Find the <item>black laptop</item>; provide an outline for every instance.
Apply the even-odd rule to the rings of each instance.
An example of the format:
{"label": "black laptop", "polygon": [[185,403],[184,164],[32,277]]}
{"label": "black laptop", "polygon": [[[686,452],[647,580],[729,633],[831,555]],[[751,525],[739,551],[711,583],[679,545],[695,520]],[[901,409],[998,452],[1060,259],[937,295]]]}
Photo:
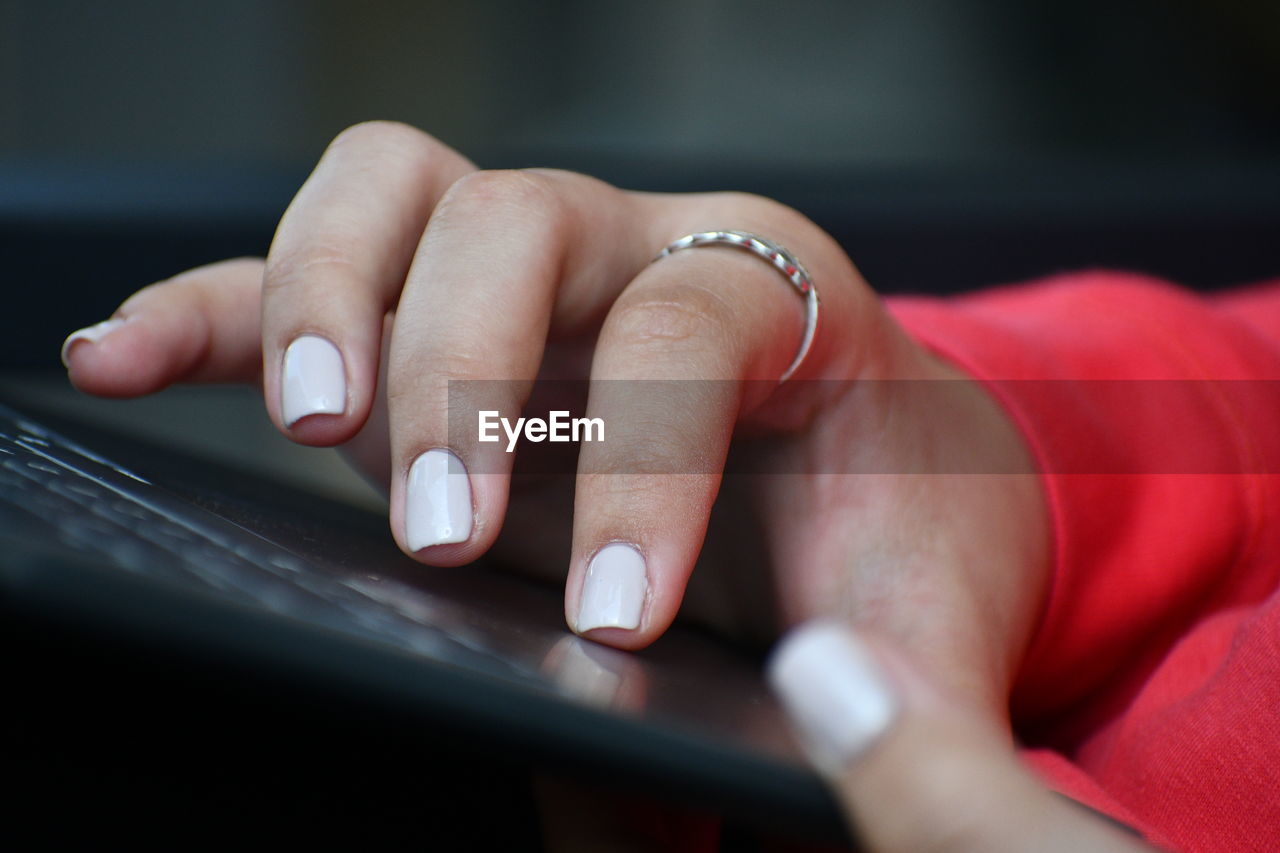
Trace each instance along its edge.
{"label": "black laptop", "polygon": [[6,643],[6,771],[21,793],[10,800],[4,834],[40,833],[47,841],[165,841],[174,823],[201,837],[237,838],[268,831],[295,841],[353,836],[393,846],[429,846],[445,837],[478,848],[537,849],[537,815],[527,789],[530,770],[690,812],[723,816],[722,847],[749,849],[758,837],[840,841],[844,834],[835,804],[799,755],[782,714],[762,681],[758,657],[679,626],[644,653],[624,653],[577,638],[565,628],[560,592],[480,564],[452,569],[421,566],[397,551],[383,517],[226,467],[10,403],[0,406],[0,598]]}

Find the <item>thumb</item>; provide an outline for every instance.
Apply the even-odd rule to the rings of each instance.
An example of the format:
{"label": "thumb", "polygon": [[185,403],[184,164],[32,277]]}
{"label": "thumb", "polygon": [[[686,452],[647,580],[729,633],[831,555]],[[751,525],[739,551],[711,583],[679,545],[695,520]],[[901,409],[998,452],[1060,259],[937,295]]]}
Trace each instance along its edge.
{"label": "thumb", "polygon": [[814,764],[833,786],[859,841],[875,852],[930,851],[1001,853],[1008,851],[1133,851],[1150,849],[1078,806],[1043,787],[1022,767],[1002,726],[962,700],[945,697],[925,680],[898,649],[832,622],[814,622],[794,630],[776,649],[768,665],[769,680],[785,705]]}

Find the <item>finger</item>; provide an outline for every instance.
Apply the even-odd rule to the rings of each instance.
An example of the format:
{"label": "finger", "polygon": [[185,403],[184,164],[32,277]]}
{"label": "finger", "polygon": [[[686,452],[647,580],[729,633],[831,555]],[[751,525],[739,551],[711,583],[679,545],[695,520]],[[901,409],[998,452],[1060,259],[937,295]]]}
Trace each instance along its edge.
{"label": "finger", "polygon": [[437,202],[452,183],[474,168],[468,160],[421,131],[392,122],[372,122],[351,127],[333,141],[283,216],[267,258],[262,309],[262,345],[266,407],[278,428],[298,442],[317,445],[339,444],[358,432],[369,414],[376,389],[383,319],[398,297],[417,244]]}
{"label": "finger", "polygon": [[[626,194],[585,176],[553,172],[481,171],[459,180],[441,202],[424,235],[397,309],[388,376],[393,462],[391,513],[393,530],[403,550],[435,565],[458,565],[475,559],[494,542],[505,510],[513,457],[500,441],[481,443],[475,425],[450,432],[449,411],[492,410],[514,421],[525,402],[538,371],[553,314],[561,313],[565,326],[584,321],[596,304],[604,303],[648,258],[642,242],[622,239],[633,227]],[[451,382],[456,395],[467,389],[483,397],[485,403],[466,406],[450,397]]]}
{"label": "finger", "polygon": [[63,345],[62,357],[74,386],[87,393],[109,397],[131,397],[156,392],[176,382],[248,382],[257,380],[261,364],[259,304],[264,262],[259,259],[236,259],[199,267],[134,293],[107,321],[72,333]]}
{"label": "finger", "polygon": [[813,761],[833,785],[860,840],[879,853],[926,850],[995,853],[1031,850],[1137,851],[1150,849],[1107,822],[1039,785],[1018,762],[1006,733],[970,705],[942,696],[923,679],[901,653],[882,644],[875,645],[839,624],[822,622],[803,625],[782,641],[769,662],[768,674]]}
{"label": "finger", "polygon": [[[677,253],[645,268],[616,301],[602,329],[593,365],[588,416],[605,424],[606,441],[582,444],[575,506],[574,549],[566,592],[566,615],[576,631],[612,645],[634,649],[654,641],[674,619],[704,539],[729,443],[738,419],[772,394],[796,353],[805,323],[804,302],[770,264],[740,248],[715,246]],[[770,232],[792,245],[808,244],[804,224],[774,215]],[[834,265],[819,246],[809,253],[824,270]],[[849,302],[833,293],[832,305],[847,312]],[[722,215],[744,216],[741,204]]]}

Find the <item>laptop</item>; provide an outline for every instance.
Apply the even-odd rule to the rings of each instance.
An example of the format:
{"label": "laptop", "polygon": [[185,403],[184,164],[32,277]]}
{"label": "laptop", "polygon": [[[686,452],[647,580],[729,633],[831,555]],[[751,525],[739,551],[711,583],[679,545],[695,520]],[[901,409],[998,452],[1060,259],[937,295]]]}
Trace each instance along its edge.
{"label": "laptop", "polygon": [[242,471],[8,401],[0,401],[0,613],[10,661],[6,704],[8,771],[25,793],[10,801],[9,833],[29,824],[51,839],[64,832],[129,839],[168,818],[234,836],[265,821],[295,840],[344,830],[417,843],[457,831],[505,844],[536,839],[537,820],[524,783],[528,769],[687,810],[723,815],[728,837],[847,842],[836,805],[792,741],[784,715],[763,683],[759,657],[680,625],[643,653],[622,652],[577,638],[564,625],[561,592],[482,563],[448,570],[420,565],[396,549],[382,516]]}

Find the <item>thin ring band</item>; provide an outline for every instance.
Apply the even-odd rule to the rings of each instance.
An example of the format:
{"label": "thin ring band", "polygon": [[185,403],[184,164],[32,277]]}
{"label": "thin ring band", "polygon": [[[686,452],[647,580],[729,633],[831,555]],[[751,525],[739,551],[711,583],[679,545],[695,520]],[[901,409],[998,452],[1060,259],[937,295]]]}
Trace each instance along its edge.
{"label": "thin ring band", "polygon": [[718,230],[689,234],[671,243],[654,258],[654,262],[683,249],[712,245],[736,246],[747,250],[767,261],[784,276],[787,281],[805,301],[806,313],[803,336],[798,351],[791,364],[779,379],[779,384],[787,381],[795,372],[806,358],[812,346],[818,328],[820,303],[817,291],[808,272],[794,255],[778,244],[751,233],[733,230]]}

